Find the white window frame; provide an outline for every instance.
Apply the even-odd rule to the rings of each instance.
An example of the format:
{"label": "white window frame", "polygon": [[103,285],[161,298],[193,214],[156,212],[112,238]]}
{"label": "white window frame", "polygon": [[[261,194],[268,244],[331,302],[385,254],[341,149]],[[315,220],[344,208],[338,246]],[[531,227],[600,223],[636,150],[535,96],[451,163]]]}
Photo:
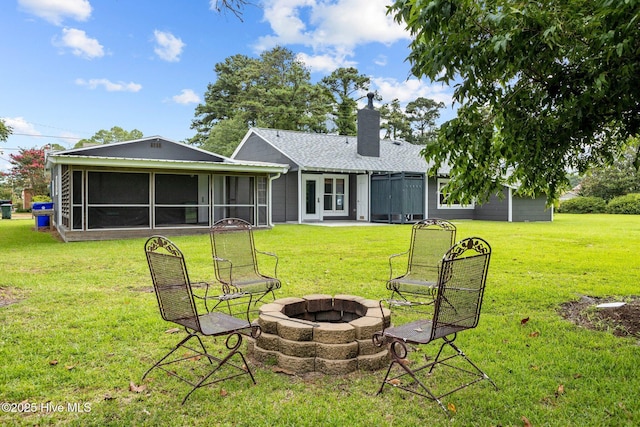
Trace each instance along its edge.
{"label": "white window frame", "polygon": [[451,180],[444,178],[437,178],[437,201],[438,209],[468,209],[470,210],[475,208],[475,201],[468,205],[463,205],[458,203],[456,204],[446,204],[441,202],[442,199],[441,188],[447,184]]}
{"label": "white window frame", "polygon": [[[323,200],[322,207],[323,215],[330,216],[347,216],[349,213],[349,196],[348,192],[349,188],[349,176],[336,174],[336,175],[323,174],[322,177],[322,188],[321,186]],[[336,210],[335,207],[337,198],[336,187],[336,180],[341,179],[344,181],[343,206],[343,210]],[[324,208],[324,197],[330,193],[325,193],[325,179],[333,179],[331,198],[332,196],[332,209],[328,210]]]}

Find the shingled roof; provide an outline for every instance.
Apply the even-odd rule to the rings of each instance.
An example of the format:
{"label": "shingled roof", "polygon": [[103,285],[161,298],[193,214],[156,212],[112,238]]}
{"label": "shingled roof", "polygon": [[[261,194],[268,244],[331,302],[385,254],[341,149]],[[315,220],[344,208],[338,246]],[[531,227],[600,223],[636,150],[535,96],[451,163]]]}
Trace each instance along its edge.
{"label": "shingled roof", "polygon": [[298,165],[302,170],[310,170],[344,172],[405,172],[426,173],[428,164],[420,154],[422,146],[412,144],[402,141],[394,141],[386,139],[380,139],[380,157],[361,156],[357,152],[357,138],[353,136],[348,136],[291,131],[261,128],[253,128],[249,131],[254,133]]}

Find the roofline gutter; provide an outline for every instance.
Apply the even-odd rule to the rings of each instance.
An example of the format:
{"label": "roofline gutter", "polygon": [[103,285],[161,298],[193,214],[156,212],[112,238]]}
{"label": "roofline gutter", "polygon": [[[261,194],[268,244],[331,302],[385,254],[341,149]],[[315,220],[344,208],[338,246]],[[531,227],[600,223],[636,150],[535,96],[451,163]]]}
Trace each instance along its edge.
{"label": "roofline gutter", "polygon": [[51,165],[60,164],[65,165],[96,166],[129,168],[160,169],[214,171],[239,172],[278,173],[278,174],[285,173],[290,169],[288,165],[265,164],[261,165],[243,164],[188,161],[137,159],[107,158],[89,157],[63,156],[49,155],[46,162],[49,169]]}

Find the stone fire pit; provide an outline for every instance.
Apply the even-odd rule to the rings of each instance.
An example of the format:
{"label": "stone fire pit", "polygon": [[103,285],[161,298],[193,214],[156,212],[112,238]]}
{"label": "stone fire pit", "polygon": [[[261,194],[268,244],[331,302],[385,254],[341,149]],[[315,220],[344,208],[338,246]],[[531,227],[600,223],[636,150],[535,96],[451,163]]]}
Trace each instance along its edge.
{"label": "stone fire pit", "polygon": [[273,363],[288,372],[299,374],[314,372],[336,375],[348,373],[358,370],[375,370],[388,366],[389,360],[387,347],[378,348],[372,344],[372,335],[390,323],[390,313],[386,310],[383,317],[378,301],[350,295],[309,295],[301,298],[283,298],[264,305],[260,308],[258,321],[262,331],[262,335],[250,343],[249,353],[257,360],[263,363]]}

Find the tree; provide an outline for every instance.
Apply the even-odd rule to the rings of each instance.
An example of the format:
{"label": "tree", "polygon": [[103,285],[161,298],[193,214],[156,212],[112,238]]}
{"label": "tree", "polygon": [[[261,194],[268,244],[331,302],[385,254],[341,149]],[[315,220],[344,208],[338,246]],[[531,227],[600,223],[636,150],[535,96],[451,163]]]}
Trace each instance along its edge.
{"label": "tree", "polygon": [[436,139],[436,121],[440,116],[439,109],[444,108],[444,103],[435,101],[428,98],[420,97],[415,100],[408,103],[405,109],[406,114],[413,130],[408,141],[414,144],[420,145],[424,145]]}
{"label": "tree", "polygon": [[11,134],[12,133],[12,129],[11,127],[6,125],[3,119],[0,119],[0,141],[2,142],[6,142],[8,138]]}
{"label": "tree", "polygon": [[598,197],[608,201],[616,197],[625,195],[631,193],[640,193],[640,174],[634,162],[638,158],[637,153],[640,146],[640,139],[636,138],[632,138],[629,142],[627,148],[610,165],[594,168],[588,172],[581,182],[579,194],[586,197]]}
{"label": "tree", "polygon": [[339,68],[333,71],[330,75],[323,78],[320,83],[324,87],[331,93],[333,104],[333,111],[334,121],[339,135],[356,135],[357,131],[356,123],[357,121],[357,101],[365,97],[369,90],[370,78],[365,75],[359,74],[357,69],[353,67],[347,68]]}
{"label": "tree", "polygon": [[519,185],[523,195],[546,194],[548,202],[553,201],[566,183],[566,170],[586,171],[590,166],[610,162],[628,137],[638,134],[640,127],[640,45],[640,1],[584,0],[517,2],[502,0],[433,0],[429,1],[397,0],[387,10],[397,21],[405,23],[412,36],[410,60],[413,75],[448,84],[456,83],[453,98],[460,106],[457,117],[443,124],[436,142],[423,149],[426,160],[434,162],[434,170],[446,162],[451,168],[450,197],[467,203],[473,199],[481,201],[498,192],[503,184]]}
{"label": "tree", "polygon": [[[320,132],[326,132],[326,121],[330,106],[330,96],[321,86],[311,84],[309,72],[290,50],[280,47],[262,53],[259,58],[251,58],[244,55],[234,55],[215,65],[216,82],[210,83],[204,96],[204,103],[197,105],[191,127],[198,132],[188,142],[223,155],[229,155],[240,141],[242,137],[251,126],[258,126],[281,129]],[[233,135],[213,130],[226,120],[233,120],[225,128],[234,128]]]}
{"label": "tree", "polygon": [[382,120],[381,127],[386,131],[384,138],[389,138],[395,140],[401,139],[408,140],[411,136],[411,125],[407,116],[402,109],[398,99],[394,99],[390,104],[384,104],[380,109],[380,115]]}
{"label": "tree", "polygon": [[45,152],[44,148],[33,148],[27,149],[21,148],[18,154],[10,154],[10,162],[12,166],[9,174],[12,176],[15,187],[31,188],[36,195],[49,195],[48,184],[48,180],[45,174]]}
{"label": "tree", "polygon": [[139,139],[143,137],[143,133],[135,128],[131,131],[126,131],[118,126],[114,126],[109,130],[100,130],[94,134],[90,139],[81,139],[75,144],[74,148],[80,148],[87,144],[91,145],[102,144]]}

